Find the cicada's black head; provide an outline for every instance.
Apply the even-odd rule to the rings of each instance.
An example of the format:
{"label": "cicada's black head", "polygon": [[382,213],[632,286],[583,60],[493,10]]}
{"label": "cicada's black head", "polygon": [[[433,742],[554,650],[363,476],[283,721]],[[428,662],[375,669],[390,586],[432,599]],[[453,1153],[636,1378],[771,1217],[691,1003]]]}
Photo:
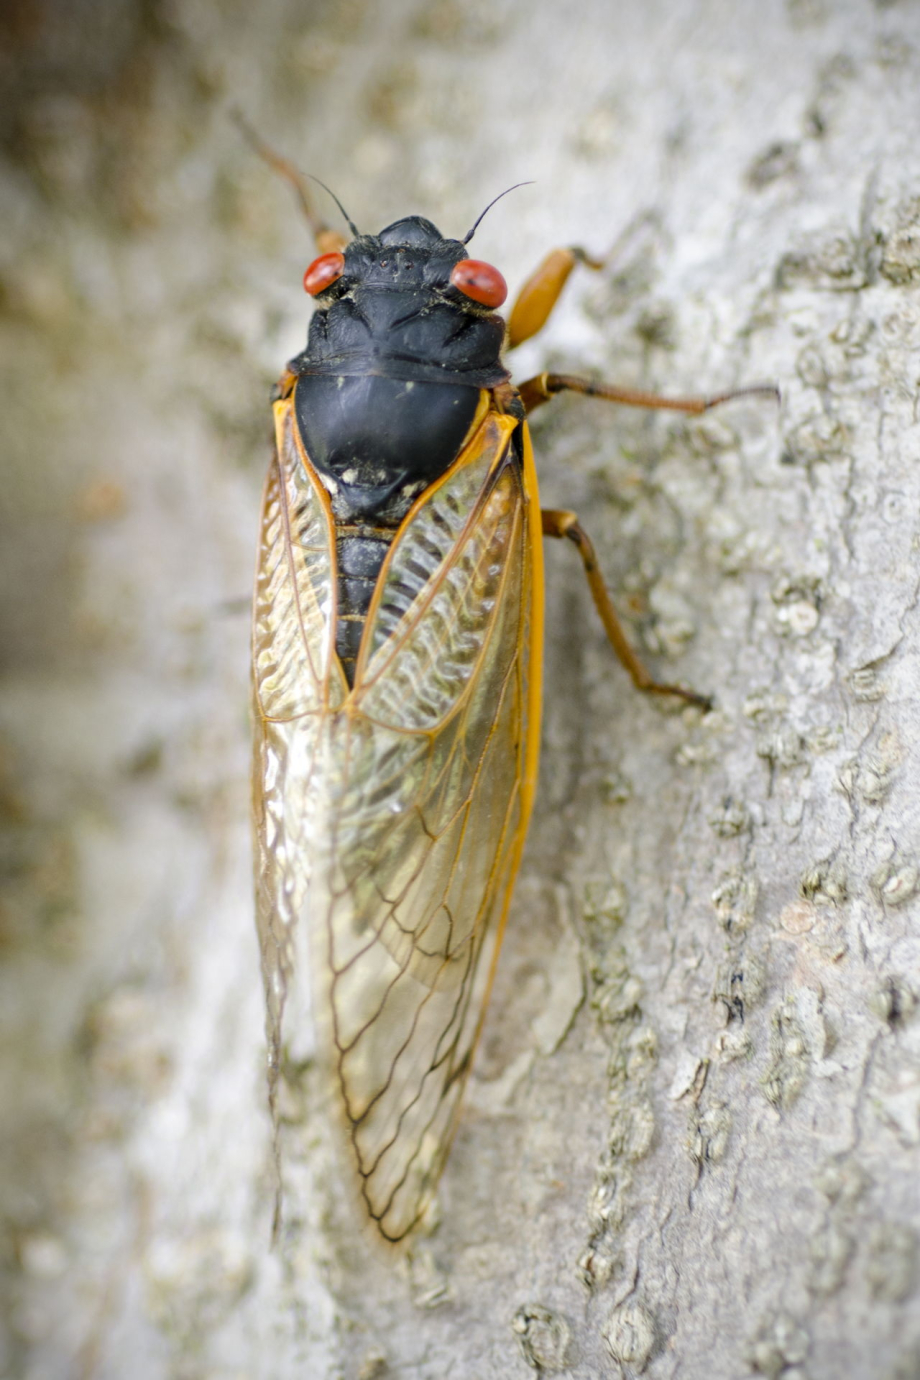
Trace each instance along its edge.
{"label": "cicada's black head", "polygon": [[429,250],[447,244],[456,246],[461,258],[465,252],[465,246],[458,241],[447,241],[432,222],[421,216],[408,216],[394,222],[382,230],[375,238],[381,245],[395,245]]}
{"label": "cicada's black head", "polygon": [[452,382],[478,388],[495,386],[509,377],[500,360],[505,324],[493,311],[504,302],[507,290],[501,274],[490,265],[468,258],[464,242],[445,238],[431,222],[420,216],[408,216],[396,221],[376,235],[358,235],[341,251],[323,254],[308,269],[303,282],[319,307],[311,323],[307,350],[290,365],[296,373],[348,375],[376,374],[413,382]]}
{"label": "cicada's black head", "polygon": [[[356,288],[392,292],[415,292],[422,298],[433,301],[443,297],[458,307],[464,306],[462,296],[451,283],[451,274],[456,264],[466,257],[465,247],[457,240],[445,239],[431,222],[419,216],[410,216],[397,221],[374,236],[367,235],[356,238],[345,247],[342,277],[330,286],[318,301],[322,307],[324,300],[334,301]],[[483,314],[481,303],[477,314]]]}
{"label": "cicada's black head", "polygon": [[505,324],[493,310],[506,299],[504,279],[491,265],[469,259],[463,241],[444,238],[431,222],[417,215],[396,220],[377,235],[357,235],[343,250],[323,254],[308,269],[303,283],[318,305],[311,321],[307,349],[288,366],[298,376],[294,396],[296,416],[306,452],[330,493],[336,521],[399,522],[419,492],[446,470],[459,451],[474,416],[481,390],[495,387],[509,379],[500,357]]}

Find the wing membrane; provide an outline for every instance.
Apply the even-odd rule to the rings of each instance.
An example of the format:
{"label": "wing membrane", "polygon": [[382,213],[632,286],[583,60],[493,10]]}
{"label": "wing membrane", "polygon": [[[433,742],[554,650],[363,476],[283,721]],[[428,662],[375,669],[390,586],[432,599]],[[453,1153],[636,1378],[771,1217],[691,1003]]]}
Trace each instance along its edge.
{"label": "wing membrane", "polygon": [[366,635],[370,655],[359,671],[361,685],[357,697],[364,713],[378,721],[415,730],[437,726],[453,708],[473,678],[495,618],[506,569],[506,556],[524,529],[519,471],[511,465],[496,466],[496,457],[506,452],[513,420],[489,413],[467,453],[431,494],[422,498],[384,567]]}
{"label": "wing membrane", "polygon": [[[260,724],[257,775],[264,779],[259,831],[263,864],[263,959],[276,1058],[298,930],[307,943],[318,1045],[334,1076],[367,1210],[386,1239],[401,1240],[419,1219],[446,1157],[458,1102],[477,1039],[529,807],[537,718],[530,637],[540,612],[533,549],[533,497],[509,442],[514,422],[490,412],[467,449],[441,482],[421,497],[390,550],[370,611],[353,689],[335,709]],[[274,585],[280,636],[296,643],[291,623],[306,601],[289,587],[304,575],[288,558],[286,586]],[[290,690],[276,701],[286,707],[314,702]],[[307,573],[310,594],[323,587],[314,565]],[[286,1033],[306,1016],[300,1009],[285,1017]],[[320,683],[313,658],[300,669]]]}
{"label": "wing membrane", "polygon": [[282,403],[276,405],[277,450],[267,478],[263,500],[253,618],[253,665],[254,687],[261,715],[267,719],[286,720],[329,705],[331,697],[342,698],[341,676],[334,664],[334,602],[335,580],[334,533],[327,503],[312,468],[305,466],[299,452],[290,407]]}

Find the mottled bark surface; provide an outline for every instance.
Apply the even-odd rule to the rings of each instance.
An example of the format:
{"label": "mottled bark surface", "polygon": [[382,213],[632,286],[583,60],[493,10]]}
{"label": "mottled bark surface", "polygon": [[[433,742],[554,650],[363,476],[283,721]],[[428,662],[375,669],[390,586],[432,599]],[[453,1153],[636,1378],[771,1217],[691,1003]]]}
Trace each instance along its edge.
{"label": "mottled bark surface", "polygon": [[[314,1377],[487,1380],[542,1371],[594,1376],[907,1380],[920,1374],[920,1167],[918,574],[920,570],[920,13],[912,2],[657,0],[637,5],[388,0],[387,4],[18,2],[3,13],[2,579],[3,1057],[4,1375],[38,1378]],[[243,145],[226,112],[234,101],[290,156],[331,183],[360,227],[419,211],[458,234],[504,184],[537,178],[489,213],[475,245],[516,286],[548,246],[576,242],[612,257],[605,273],[579,277],[544,338],[521,351],[518,378],[550,365],[677,393],[776,379],[783,408],[748,400],[693,422],[562,399],[535,419],[545,503],[582,512],[636,641],[661,671],[717,695],[709,716],[642,701],[611,660],[570,549],[550,549],[546,711],[542,787],[484,1042],[441,1194],[441,1224],[409,1260],[376,1258],[342,1222],[319,1090],[306,1074],[285,1098],[288,1207],[282,1250],[268,1253],[272,1190],[260,989],[248,877],[246,608],[273,377],[303,342],[308,311],[298,281],[313,251],[287,192]]]}

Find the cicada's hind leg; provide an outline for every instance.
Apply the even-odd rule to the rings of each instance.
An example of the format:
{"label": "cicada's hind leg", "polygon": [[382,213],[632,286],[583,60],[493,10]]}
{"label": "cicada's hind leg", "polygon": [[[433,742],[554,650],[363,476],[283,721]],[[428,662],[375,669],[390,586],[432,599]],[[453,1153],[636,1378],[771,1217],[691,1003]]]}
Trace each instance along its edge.
{"label": "cicada's hind leg", "polygon": [[674,696],[705,709],[712,707],[710,698],[680,686],[656,681],[631,647],[606,588],[597,561],[593,544],[574,512],[561,510],[542,510],[543,535],[558,538],[568,538],[577,548],[581,556],[592,597],[612,647],[637,689],[649,694]]}

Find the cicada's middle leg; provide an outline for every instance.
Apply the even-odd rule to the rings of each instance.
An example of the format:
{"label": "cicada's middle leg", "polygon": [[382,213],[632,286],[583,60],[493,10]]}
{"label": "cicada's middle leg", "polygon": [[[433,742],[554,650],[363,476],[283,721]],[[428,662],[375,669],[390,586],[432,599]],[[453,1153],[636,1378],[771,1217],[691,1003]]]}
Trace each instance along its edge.
{"label": "cicada's middle leg", "polygon": [[[543,532],[546,536],[569,539],[579,550],[593,599],[611,645],[638,690],[651,694],[674,696],[708,710],[712,699],[683,687],[656,681],[631,647],[606,588],[597,561],[593,543],[574,512],[562,510],[542,510]],[[527,415],[555,395],[566,390],[624,405],[672,410],[699,415],[720,404],[745,396],[764,396],[779,402],[779,392],[775,385],[753,385],[705,397],[663,397],[648,391],[597,382],[579,376],[544,372],[517,386],[520,399]],[[570,274],[578,262],[596,271],[605,265],[578,247],[553,250],[522,287],[509,315],[508,344],[511,349],[535,335],[544,326],[561,295]]]}

